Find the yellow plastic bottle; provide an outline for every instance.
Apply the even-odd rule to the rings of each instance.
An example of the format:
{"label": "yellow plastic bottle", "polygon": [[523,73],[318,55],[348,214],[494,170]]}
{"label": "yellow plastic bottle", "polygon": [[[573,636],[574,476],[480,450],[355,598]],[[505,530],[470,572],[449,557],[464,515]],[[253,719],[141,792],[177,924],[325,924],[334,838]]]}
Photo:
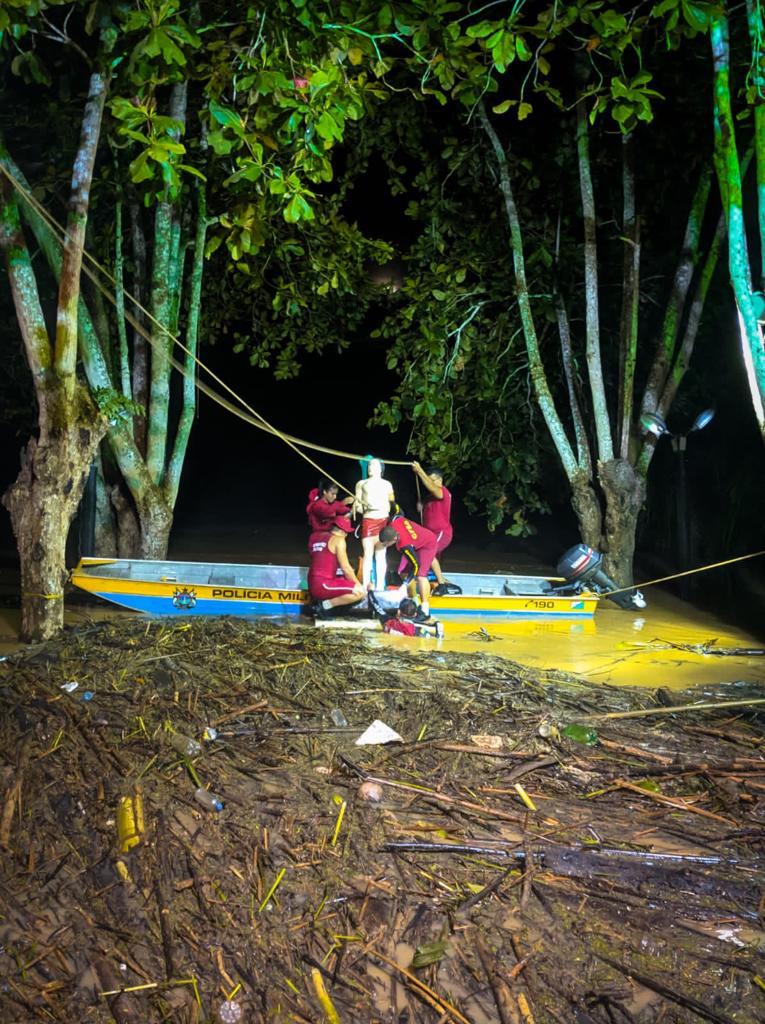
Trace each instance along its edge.
{"label": "yellow plastic bottle", "polygon": [[123,796],[119,802],[117,814],[117,826],[120,853],[126,853],[140,842],[144,832],[144,819],[142,797],[138,792],[131,796]]}

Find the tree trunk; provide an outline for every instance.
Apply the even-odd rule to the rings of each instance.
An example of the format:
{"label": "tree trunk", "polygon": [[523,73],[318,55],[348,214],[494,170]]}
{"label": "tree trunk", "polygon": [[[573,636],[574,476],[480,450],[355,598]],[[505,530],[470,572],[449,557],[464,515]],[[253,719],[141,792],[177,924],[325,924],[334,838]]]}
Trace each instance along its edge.
{"label": "tree trunk", "polygon": [[116,517],[117,541],[117,554],[119,558],[135,558],[140,557],[141,544],[140,539],[140,528],[135,508],[130,497],[118,482],[110,490],[110,498]]}
{"label": "tree trunk", "polygon": [[21,456],[22,466],[18,477],[1,499],[9,512],[19,553],[21,570],[21,638],[26,641],[38,641],[51,638],[63,628],[63,589],[66,581],[65,548],[70,525],[79,503],[99,441],[106,425],[93,416],[77,419],[69,425],[50,431],[44,441],[31,438]]}
{"label": "tree trunk", "polygon": [[578,522],[582,542],[599,551],[601,545],[603,524],[601,505],[589,475],[583,472],[576,475],[572,481],[572,488],[571,503]]}
{"label": "tree trunk", "polygon": [[166,558],[170,532],[173,520],[173,511],[162,496],[160,490],[156,489],[146,496],[138,505],[138,514],[141,534],[140,551],[140,557],[148,559],[162,559]]}
{"label": "tree trunk", "polygon": [[95,521],[95,554],[99,557],[115,557],[117,553],[117,545],[116,522],[113,508],[110,499],[108,486],[105,482],[102,458],[99,452],[96,459],[96,498]]}
{"label": "tree trunk", "polygon": [[604,562],[606,571],[621,587],[633,583],[632,567],[638,518],[645,499],[645,480],[635,469],[630,462],[624,459],[614,459],[598,465],[599,482],[605,498]]}

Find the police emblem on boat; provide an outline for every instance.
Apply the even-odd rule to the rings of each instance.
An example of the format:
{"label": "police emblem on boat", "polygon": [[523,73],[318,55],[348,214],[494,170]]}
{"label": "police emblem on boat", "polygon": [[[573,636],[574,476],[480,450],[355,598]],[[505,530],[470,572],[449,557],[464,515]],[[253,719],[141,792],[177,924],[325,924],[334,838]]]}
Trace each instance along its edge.
{"label": "police emblem on boat", "polygon": [[197,602],[196,594],[194,590],[186,588],[178,588],[174,590],[172,604],[179,609],[190,609],[194,608]]}

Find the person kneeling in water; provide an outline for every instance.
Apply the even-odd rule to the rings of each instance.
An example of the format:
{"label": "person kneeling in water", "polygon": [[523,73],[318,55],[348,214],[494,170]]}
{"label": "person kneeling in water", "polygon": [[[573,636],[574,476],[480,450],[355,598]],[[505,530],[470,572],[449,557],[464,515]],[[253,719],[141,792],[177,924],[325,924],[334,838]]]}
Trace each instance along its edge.
{"label": "person kneeling in water", "polygon": [[309,538],[310,567],[308,573],[308,586],[311,597],[315,602],[313,609],[315,617],[321,619],[331,618],[333,609],[343,606],[355,604],[364,599],[365,593],[348,560],[345,536],[353,531],[353,526],[348,516],[338,516],[328,531],[314,531]]}

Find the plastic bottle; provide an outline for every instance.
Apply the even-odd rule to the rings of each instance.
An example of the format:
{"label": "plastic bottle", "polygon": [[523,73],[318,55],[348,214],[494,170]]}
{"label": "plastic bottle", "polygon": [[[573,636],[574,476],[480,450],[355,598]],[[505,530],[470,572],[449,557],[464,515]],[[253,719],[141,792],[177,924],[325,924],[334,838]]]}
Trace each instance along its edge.
{"label": "plastic bottle", "polygon": [[168,740],[169,744],[181,755],[187,757],[194,757],[199,755],[202,749],[201,744],[196,740],[181,733],[174,732],[169,735]]}
{"label": "plastic bottle", "polygon": [[349,724],[341,709],[335,707],[330,713],[330,717],[334,725],[339,728],[343,728],[348,727]]}
{"label": "plastic bottle", "polygon": [[120,798],[117,813],[117,825],[119,848],[121,853],[126,853],[134,846],[140,843],[144,828],[143,804],[141,795],[137,793],[133,796],[124,796]]}
{"label": "plastic bottle", "polygon": [[201,806],[210,811],[218,812],[222,811],[224,804],[222,800],[215,794],[201,787],[194,791],[194,798]]}
{"label": "plastic bottle", "polygon": [[573,723],[560,730],[561,735],[578,743],[590,746],[597,745],[599,738],[596,730],[590,727]]}
{"label": "plastic bottle", "polygon": [[242,1007],[236,1001],[230,1000],[226,1000],[218,1007],[218,1016],[221,1024],[238,1024],[242,1019]]}

